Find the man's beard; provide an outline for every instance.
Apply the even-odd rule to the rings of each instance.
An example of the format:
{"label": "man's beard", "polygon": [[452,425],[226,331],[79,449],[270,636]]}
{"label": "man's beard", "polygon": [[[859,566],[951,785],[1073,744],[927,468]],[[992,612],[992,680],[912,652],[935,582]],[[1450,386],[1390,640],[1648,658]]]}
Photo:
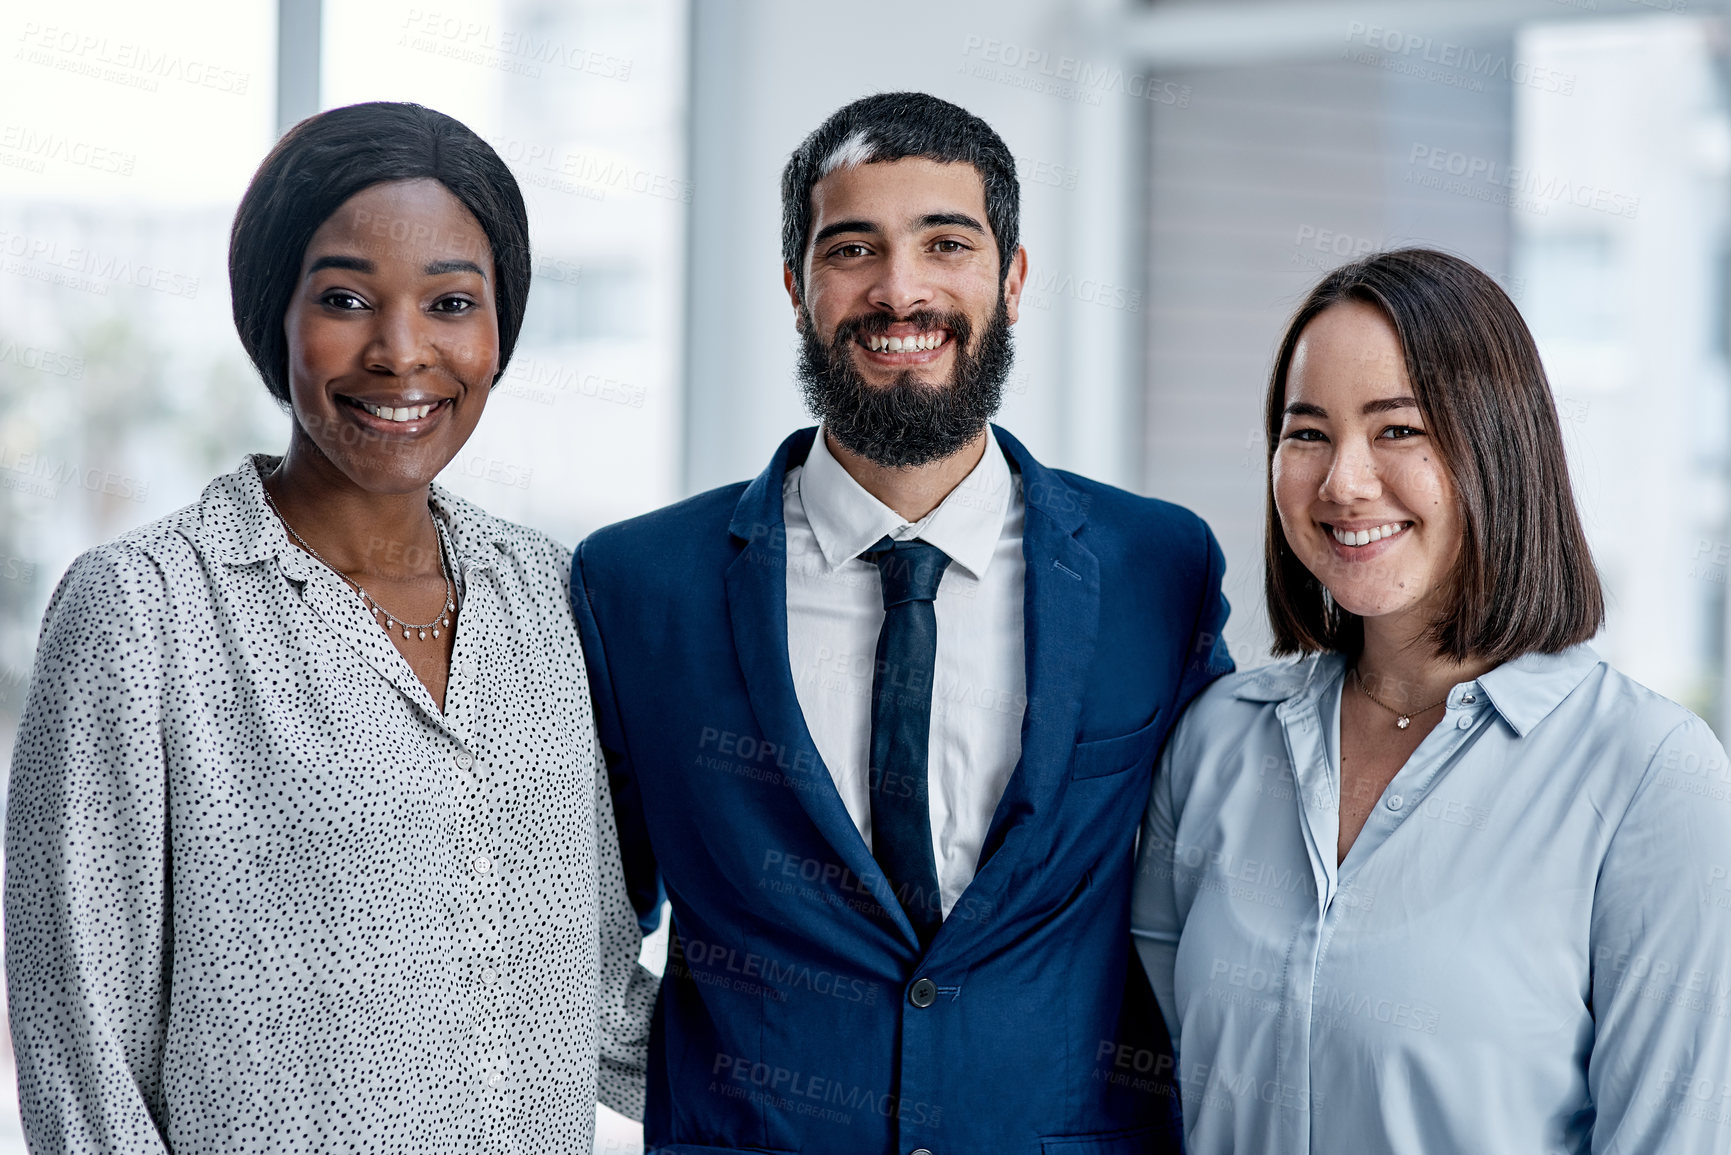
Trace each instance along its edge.
{"label": "man's beard", "polygon": [[[827,346],[819,340],[809,312],[803,314],[801,357],[798,372],[808,408],[844,448],[884,468],[918,467],[953,455],[978,436],[998,408],[1013,357],[1008,314],[1001,292],[997,308],[981,335],[978,346],[969,353],[972,325],[965,313],[922,310],[900,318],[880,311],[843,321]],[[956,349],[953,375],[949,383],[927,384],[912,369],[902,371],[888,386],[870,386],[853,361],[857,338],[882,334],[895,324],[912,324],[922,331],[945,328]]]}

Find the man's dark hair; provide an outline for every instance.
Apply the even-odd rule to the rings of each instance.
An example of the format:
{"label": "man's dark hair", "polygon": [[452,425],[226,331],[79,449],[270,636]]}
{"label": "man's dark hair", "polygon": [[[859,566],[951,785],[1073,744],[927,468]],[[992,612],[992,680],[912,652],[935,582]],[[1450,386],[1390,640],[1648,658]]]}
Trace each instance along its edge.
{"label": "man's dark hair", "polygon": [[288,353],[284,322],[308,244],[318,228],[355,194],[380,183],[422,179],[437,180],[465,206],[484,230],[491,248],[500,346],[498,372],[502,377],[520,331],[532,276],[527,214],[518,183],[493,148],[460,121],[417,104],[373,102],[334,109],[303,120],[281,138],[258,169],[242,199],[232,227],[229,260],[233,318],[241,341],[272,395],[285,405],[289,404]]}
{"label": "man's dark hair", "polygon": [[1553,653],[1592,638],[1604,620],[1603,590],[1574,504],[1559,419],[1536,346],[1516,306],[1490,277],[1463,259],[1434,250],[1407,248],[1370,256],[1330,272],[1310,293],[1288,326],[1272,370],[1265,411],[1269,472],[1267,499],[1266,596],[1276,655],[1336,649],[1354,655],[1362,645],[1362,619],[1338,606],[1293,552],[1283,532],[1274,501],[1272,468],[1286,404],[1287,380],[1295,348],[1306,326],[1324,310],[1344,302],[1363,302],[1381,311],[1397,332],[1411,389],[1459,502],[1464,538],[1446,589],[1447,607],[1432,624],[1426,639],[1443,658],[1501,663],[1531,652]]}
{"label": "man's dark hair", "polygon": [[873,95],[856,101],[835,112],[798,146],[782,173],[782,251],[802,299],[805,291],[803,261],[812,225],[811,189],[833,169],[851,164],[889,162],[915,156],[941,163],[971,164],[983,182],[987,220],[998,246],[1001,282],[1006,277],[1019,244],[1019,189],[1014,158],[1000,136],[984,121],[956,105],[924,93],[902,92]]}

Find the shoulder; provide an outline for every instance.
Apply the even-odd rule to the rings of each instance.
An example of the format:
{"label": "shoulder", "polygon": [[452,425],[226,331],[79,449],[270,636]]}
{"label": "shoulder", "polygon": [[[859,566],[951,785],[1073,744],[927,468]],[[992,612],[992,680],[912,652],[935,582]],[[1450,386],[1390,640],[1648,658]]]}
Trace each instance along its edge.
{"label": "shoulder", "polygon": [[147,627],[169,610],[176,591],[184,588],[202,567],[190,535],[197,522],[196,505],[130,531],[81,553],[69,566],[51,596],[43,621],[43,637],[69,634],[103,639],[112,644],[126,645],[141,642],[153,631]]}
{"label": "shoulder", "polygon": [[494,515],[439,486],[434,486],[434,498],[458,542],[459,550],[482,551],[490,545],[496,554],[502,554],[516,561],[520,569],[538,573],[564,570],[569,557],[570,548],[545,532]]}
{"label": "shoulder", "polygon": [[[1731,762],[1714,731],[1697,715],[1602,662],[1583,682],[1572,718],[1560,710],[1556,747],[1582,751],[1593,772],[1575,793],[1609,829],[1599,903],[1604,911],[1626,910],[1643,923],[1672,897],[1684,880],[1712,879],[1714,869],[1723,874],[1731,838]],[[1692,917],[1683,932],[1693,937],[1717,932]]]}
{"label": "shoulder", "polygon": [[515,588],[515,595],[552,617],[546,620],[564,620],[569,614],[570,548],[545,532],[491,514],[441,488],[435,487],[435,503],[445,519],[457,554],[468,566],[482,566],[504,584]]}
{"label": "shoulder", "polygon": [[[714,556],[727,557],[731,549],[729,528],[740,499],[749,483],[739,482],[707,491],[679,502],[599,529],[582,540],[576,554],[585,574],[608,573],[651,576],[660,574],[678,581],[681,567],[695,565]],[[781,524],[763,526],[763,535],[781,531]]]}
{"label": "shoulder", "polygon": [[1622,761],[1641,773],[1646,785],[1656,782],[1678,785],[1689,779],[1699,780],[1702,795],[1731,803],[1731,769],[1720,741],[1708,724],[1693,712],[1603,661],[1582,682],[1583,699],[1579,705],[1587,728],[1598,733],[1581,735],[1591,744],[1621,749]]}
{"label": "shoulder", "polygon": [[92,589],[118,585],[130,586],[147,585],[160,587],[178,577],[182,571],[200,567],[198,542],[203,502],[183,508],[159,519],[128,531],[79,555],[69,567],[62,584],[77,589]]}
{"label": "shoulder", "polygon": [[1166,529],[1181,533],[1199,535],[1207,529],[1200,517],[1186,507],[1157,498],[1141,495],[1067,470],[1047,469],[1046,473],[1074,492],[1091,522],[1098,516],[1110,521],[1127,521],[1136,525]]}
{"label": "shoulder", "polygon": [[1231,673],[1214,680],[1194,698],[1177,721],[1167,747],[1166,764],[1175,781],[1187,784],[1206,768],[1212,773],[1227,772],[1235,765],[1259,766],[1273,742],[1284,756],[1284,740],[1276,713],[1281,703],[1309,692],[1332,677],[1339,655],[1321,654],[1281,660],[1253,669]]}
{"label": "shoulder", "polygon": [[1030,508],[1043,510],[1056,517],[1083,520],[1085,534],[1156,536],[1166,545],[1192,543],[1199,547],[1211,537],[1204,521],[1190,510],[1173,503],[1135,493],[1068,470],[1052,468],[1040,462],[1012,433],[996,425],[991,428],[998,445],[1021,480],[1023,499]]}
{"label": "shoulder", "polygon": [[1337,655],[1323,654],[1284,659],[1248,670],[1234,672],[1216,679],[1194,699],[1179,722],[1177,736],[1192,742],[1213,741],[1262,717],[1272,717],[1280,703],[1297,696],[1329,677],[1328,662],[1339,660]]}
{"label": "shoulder", "polygon": [[1211,565],[1222,567],[1219,548],[1205,520],[1186,507],[1160,499],[1141,495],[1064,470],[1044,470],[1044,476],[1024,477],[1024,499],[1029,507],[1079,515],[1086,520],[1077,537],[1098,554],[1122,556],[1137,563],[1157,562],[1168,573],[1174,569],[1204,571]]}

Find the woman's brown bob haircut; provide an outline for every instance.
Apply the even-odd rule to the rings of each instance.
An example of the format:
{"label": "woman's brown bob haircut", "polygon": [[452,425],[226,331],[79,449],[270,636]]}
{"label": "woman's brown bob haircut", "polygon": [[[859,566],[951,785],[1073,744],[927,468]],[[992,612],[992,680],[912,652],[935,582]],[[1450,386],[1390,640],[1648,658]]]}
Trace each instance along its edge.
{"label": "woman's brown bob haircut", "polygon": [[1393,324],[1403,350],[1406,374],[1427,430],[1454,485],[1465,530],[1459,558],[1448,583],[1447,604],[1427,634],[1438,656],[1458,661],[1505,662],[1530,652],[1557,652],[1595,636],[1604,619],[1603,592],[1573,500],[1558,417],[1534,341],[1514,304],[1490,277],[1460,258],[1429,249],[1407,248],[1371,256],[1332,271],[1312,290],[1287,327],[1270,379],[1265,414],[1269,458],[1265,581],[1275,655],[1334,650],[1356,655],[1362,644],[1362,619],[1337,606],[1288,545],[1273,499],[1272,465],[1283,422],[1288,374],[1296,346],[1307,325],[1324,310],[1347,301],[1374,306]]}

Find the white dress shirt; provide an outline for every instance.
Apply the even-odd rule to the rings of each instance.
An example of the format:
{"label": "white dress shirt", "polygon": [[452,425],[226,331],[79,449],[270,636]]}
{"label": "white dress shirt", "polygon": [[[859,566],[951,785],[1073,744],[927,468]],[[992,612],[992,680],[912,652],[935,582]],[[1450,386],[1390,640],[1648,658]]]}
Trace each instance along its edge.
{"label": "white dress shirt", "polygon": [[821,429],[803,466],[788,470],[783,493],[787,546],[787,601],[789,656],[797,697],[810,733],[861,836],[871,846],[869,763],[870,707],[877,641],[885,617],[879,571],[859,555],[884,538],[924,540],[951,557],[934,602],[938,637],[934,670],[927,776],[930,820],[941,901],[946,918],[972,879],[991,819],[1020,754],[1020,731],[1026,703],[1023,627],[1025,561],[1021,550],[1025,507],[1020,485],[988,427],[986,450],[977,466],[926,519],[910,524],[860,486],[830,453]]}
{"label": "white dress shirt", "polygon": [[6,842],[6,967],[24,1127],[32,1151],[167,1152],[326,1150],[588,1154],[597,1097],[627,1113],[641,1112],[653,978],[636,963],[641,939],[623,884],[609,791],[596,744],[583,659],[568,601],[569,551],[547,537],[492,517],[435,486],[431,502],[460,590],[445,707],[441,711],[349,585],[293,544],[266,503],[258,467],[250,461],[209,485],[198,504],[82,555],[64,577],[48,609],[12,766]]}

